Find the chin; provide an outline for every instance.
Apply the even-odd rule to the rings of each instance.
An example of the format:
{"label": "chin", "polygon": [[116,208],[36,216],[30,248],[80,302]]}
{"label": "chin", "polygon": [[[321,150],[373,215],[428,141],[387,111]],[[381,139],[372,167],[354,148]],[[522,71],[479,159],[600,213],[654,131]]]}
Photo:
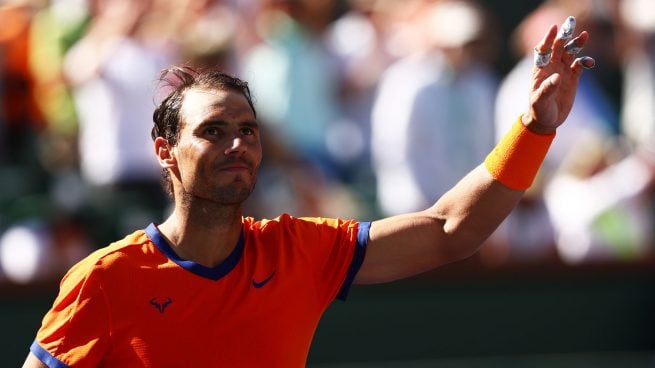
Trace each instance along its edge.
{"label": "chin", "polygon": [[214,196],[217,202],[227,205],[237,205],[243,203],[251,194],[254,186],[240,185],[229,185],[231,186],[219,188],[219,190],[215,192]]}

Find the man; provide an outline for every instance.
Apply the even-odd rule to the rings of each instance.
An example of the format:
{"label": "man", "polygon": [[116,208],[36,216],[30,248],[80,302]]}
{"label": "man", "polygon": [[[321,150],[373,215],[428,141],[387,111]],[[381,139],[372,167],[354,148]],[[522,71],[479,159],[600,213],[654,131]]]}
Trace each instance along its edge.
{"label": "man", "polygon": [[570,111],[582,69],[593,67],[593,59],[574,56],[587,41],[586,31],[572,40],[574,19],[568,18],[558,35],[556,26],[552,26],[536,49],[530,108],[484,162],[465,177],[431,207],[423,211],[367,223],[334,219],[300,219],[285,215],[272,220],[257,221],[242,217],[241,205],[253,189],[262,154],[258,127],[247,84],[220,73],[195,73],[187,69],[174,69],[171,73],[179,80],[176,87],[155,112],[153,133],[156,155],[169,180],[176,208],[164,224],[152,225],[92,254],[70,270],[61,283],[60,293],[38,333],[23,367],[86,367],[109,366],[185,367],[208,366],[245,367],[295,367],[304,366],[313,333],[324,310],[335,297],[345,298],[351,283],[380,283],[407,277],[471,255],[511,210],[533,179],[556,130]]}

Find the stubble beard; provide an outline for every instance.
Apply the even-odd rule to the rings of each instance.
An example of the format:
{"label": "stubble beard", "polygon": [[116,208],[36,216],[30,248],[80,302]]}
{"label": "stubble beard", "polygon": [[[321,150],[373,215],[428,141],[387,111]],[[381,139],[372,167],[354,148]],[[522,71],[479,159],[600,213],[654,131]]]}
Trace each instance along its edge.
{"label": "stubble beard", "polygon": [[185,207],[183,211],[187,214],[188,220],[192,222],[197,226],[208,228],[212,228],[224,224],[232,223],[242,216],[242,203],[248,198],[255,186],[255,177],[249,186],[242,182],[232,183],[228,185],[213,189],[208,193],[201,195],[192,192],[182,191],[180,206]]}
{"label": "stubble beard", "polygon": [[214,200],[217,204],[227,206],[240,206],[244,201],[248,199],[250,195],[253,191],[256,183],[256,177],[252,177],[252,184],[248,185],[238,178],[232,183],[228,185],[217,188],[214,192]]}
{"label": "stubble beard", "polygon": [[200,203],[204,203],[207,207],[240,207],[243,202],[248,198],[253,191],[256,183],[256,175],[252,175],[252,184],[249,185],[238,176],[231,183],[214,188],[206,188],[200,191],[194,190],[183,190],[181,194],[181,204],[187,208],[195,206]]}

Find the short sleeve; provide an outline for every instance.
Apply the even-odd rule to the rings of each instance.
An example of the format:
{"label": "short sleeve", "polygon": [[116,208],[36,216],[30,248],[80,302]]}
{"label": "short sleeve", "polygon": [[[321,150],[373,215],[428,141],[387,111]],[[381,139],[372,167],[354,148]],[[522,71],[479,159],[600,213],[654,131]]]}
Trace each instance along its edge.
{"label": "short sleeve", "polygon": [[353,256],[345,279],[340,288],[337,298],[343,301],[345,301],[351,286],[364,260],[369,236],[370,222],[360,222],[358,227],[355,245],[354,244]]}
{"label": "short sleeve", "polygon": [[369,222],[359,222],[351,220],[316,218],[303,218],[295,224],[296,231],[301,230],[299,238],[302,238],[306,248],[311,249],[313,254],[313,268],[318,290],[322,290],[323,299],[325,303],[329,303],[335,299],[345,300],[355,277],[363,262],[368,238]]}
{"label": "short sleeve", "polygon": [[100,363],[108,346],[110,321],[108,313],[107,301],[102,289],[100,277],[102,271],[96,265],[87,265],[83,262],[73,267],[63,279],[60,286],[60,292],[53,305],[44,318],[30,351],[49,367],[97,367]]}

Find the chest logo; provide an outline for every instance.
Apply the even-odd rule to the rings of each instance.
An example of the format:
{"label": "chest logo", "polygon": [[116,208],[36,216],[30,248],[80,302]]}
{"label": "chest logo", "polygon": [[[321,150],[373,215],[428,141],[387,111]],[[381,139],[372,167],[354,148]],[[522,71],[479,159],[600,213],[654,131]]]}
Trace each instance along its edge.
{"label": "chest logo", "polygon": [[252,283],[253,287],[258,289],[261,288],[267,284],[274,276],[276,272],[277,271],[273,271],[268,277],[261,281],[259,281],[259,282],[254,279],[253,278]]}
{"label": "chest logo", "polygon": [[150,300],[150,304],[154,306],[160,313],[164,313],[165,309],[169,306],[168,305],[172,303],[172,299],[169,297],[155,297]]}

